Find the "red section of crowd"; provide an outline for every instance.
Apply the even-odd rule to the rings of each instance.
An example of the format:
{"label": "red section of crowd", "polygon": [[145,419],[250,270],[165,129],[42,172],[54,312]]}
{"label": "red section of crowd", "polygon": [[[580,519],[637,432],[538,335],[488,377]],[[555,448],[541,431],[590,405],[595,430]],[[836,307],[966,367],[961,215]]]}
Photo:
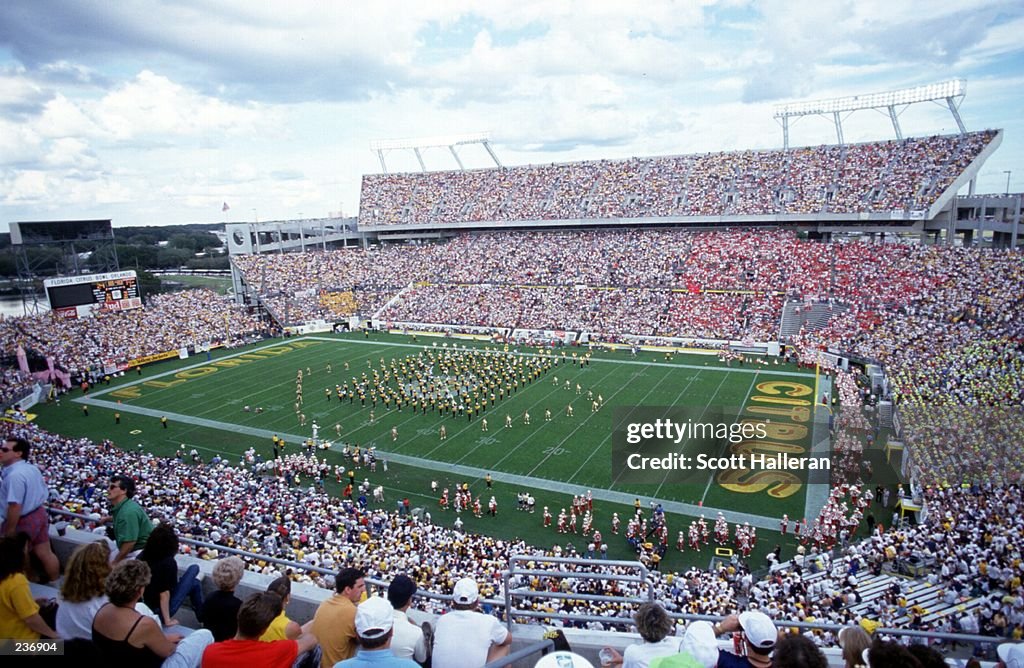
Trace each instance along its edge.
{"label": "red section of crowd", "polygon": [[[1024,368],[1020,344],[1024,337],[1021,308],[1024,265],[1019,252],[889,244],[809,242],[783,231],[692,232],[675,230],[633,231],[466,234],[444,244],[291,255],[247,256],[234,259],[251,284],[277,294],[294,322],[321,316],[329,321],[355,313],[388,321],[515,328],[589,331],[605,339],[628,335],[770,340],[777,338],[783,295],[808,300],[833,300],[853,307],[833,319],[824,331],[802,333],[791,342],[810,363],[825,346],[884,362],[899,402],[927,401],[971,405],[1024,404]],[[347,311],[329,310],[311,283],[325,292],[352,292]]]}

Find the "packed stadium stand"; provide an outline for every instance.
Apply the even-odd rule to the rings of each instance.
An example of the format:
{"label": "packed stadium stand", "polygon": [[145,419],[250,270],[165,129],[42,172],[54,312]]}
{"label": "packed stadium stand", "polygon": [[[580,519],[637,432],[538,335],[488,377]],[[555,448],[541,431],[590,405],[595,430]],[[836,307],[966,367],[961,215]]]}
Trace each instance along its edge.
{"label": "packed stadium stand", "polygon": [[[734,222],[743,216],[857,216],[899,211],[904,219],[933,207],[980,157],[996,132],[779,151],[755,151],[418,174],[367,175],[363,181],[360,228],[593,220],[628,221],[624,229],[461,231],[438,243],[401,244],[296,253],[234,255],[231,261],[249,306],[204,290],[153,297],[144,309],[71,321],[48,316],[0,320],[0,348],[9,359],[21,349],[48,358],[73,381],[99,369],[123,370],[146,357],[213,344],[240,345],[310,321],[430,329],[569,330],[593,342],[631,341],[716,348],[770,341],[782,344],[788,360],[827,369],[843,410],[835,418],[833,443],[842,476],[857,477],[863,435],[884,404],[902,417],[904,439],[914,454],[906,486],[926,510],[917,524],[887,521],[862,540],[851,540],[873,498],[867,484],[836,484],[817,517],[804,524],[800,553],[763,574],[750,564],[730,563],[678,573],[651,572],[646,583],[621,587],[599,579],[529,576],[510,584],[548,624],[599,631],[624,626],[646,586],[671,614],[720,616],[755,607],[777,620],[942,632],[976,632],[997,640],[1024,636],[1024,575],[1019,406],[1024,405],[1024,264],[1019,251],[849,240],[826,242],[805,238],[791,230],[748,227]],[[219,459],[196,468],[185,456],[159,457],[17,424],[6,432],[32,440],[58,508],[79,514],[72,525],[93,532],[104,509],[99,490],[111,472],[127,473],[139,482],[139,498],[150,514],[167,519],[183,535],[215,546],[194,551],[202,559],[217,559],[224,548],[244,550],[249,569],[269,576],[283,570],[267,556],[315,567],[292,574],[295,581],[331,587],[331,578],[318,571],[355,563],[380,582],[408,572],[422,589],[445,597],[462,574],[476,578],[487,598],[502,599],[511,556],[581,556],[565,549],[471,534],[396,512],[367,508],[285,480],[341,474],[312,454],[288,454],[276,472],[249,452],[235,466]],[[726,217],[735,223],[712,230],[637,228],[634,219]],[[880,387],[834,361],[843,356],[884,369],[887,382]],[[12,369],[0,381],[3,397],[19,395],[28,379]],[[821,626],[806,633],[820,647],[837,646],[836,627]],[[559,587],[563,593],[608,597],[598,601],[543,596]],[[426,613],[442,612],[446,601],[428,598],[417,603]]]}
{"label": "packed stadium stand", "polygon": [[360,202],[360,224],[364,226],[453,224],[464,223],[674,217],[763,216],[785,214],[848,214],[927,210],[996,136],[994,131],[967,134],[789,150],[733,152],[613,161],[609,160],[464,171],[370,175],[364,177]]}

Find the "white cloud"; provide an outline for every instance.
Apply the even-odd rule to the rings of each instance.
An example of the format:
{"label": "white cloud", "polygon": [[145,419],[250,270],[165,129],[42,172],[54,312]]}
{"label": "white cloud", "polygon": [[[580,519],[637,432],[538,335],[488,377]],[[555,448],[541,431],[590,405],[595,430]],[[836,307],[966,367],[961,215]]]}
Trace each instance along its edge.
{"label": "white cloud", "polygon": [[24,170],[3,179],[3,200],[5,204],[35,204],[47,198],[52,180],[45,172],[36,170]]}
{"label": "white cloud", "polygon": [[93,138],[101,135],[104,131],[95,121],[86,114],[81,105],[59,93],[46,103],[42,115],[34,125],[41,135],[49,138],[72,137],[88,137]]}
{"label": "white cloud", "polygon": [[44,159],[45,163],[52,167],[86,169],[93,169],[99,165],[99,161],[89,148],[88,144],[84,140],[68,137],[63,137],[50,142],[49,150]]}
{"label": "white cloud", "polygon": [[[218,220],[221,201],[232,204],[232,219],[285,217],[356,208],[361,174],[380,169],[367,141],[487,130],[506,164],[780,146],[781,132],[771,116],[774,102],[854,94],[943,79],[948,59],[957,58],[953,75],[974,77],[964,114],[970,125],[996,124],[1021,103],[1013,85],[1001,86],[1003,73],[1018,65],[1024,10],[1003,0],[893,3],[889,0],[677,2],[658,0],[641,5],[577,0],[378,2],[360,5],[293,0],[285,13],[277,5],[239,0],[195,0],[187,4],[142,0],[125,5],[92,0],[71,3],[58,15],[29,0],[0,3],[0,41],[14,57],[0,60],[0,171],[7,219],[24,217],[10,202],[100,213],[106,207],[146,221]],[[833,141],[831,123],[808,118],[793,129],[794,144]],[[848,124],[848,139],[890,136],[885,118],[862,121],[859,115]],[[949,124],[940,108],[932,114],[907,111],[909,132],[927,132]],[[487,166],[491,160],[479,146],[459,149],[467,166]],[[426,151],[430,168],[456,167],[444,148]],[[966,25],[947,46],[942,43],[944,22]],[[415,158],[395,152],[387,161],[417,170]],[[1002,10],[1002,24],[988,17]]]}
{"label": "white cloud", "polygon": [[17,105],[36,105],[47,95],[42,87],[26,75],[23,68],[19,68],[15,71],[4,72],[0,69],[0,102],[6,107]]}
{"label": "white cloud", "polygon": [[0,119],[0,165],[17,165],[33,161],[38,155],[42,141],[37,132],[30,126]]}
{"label": "white cloud", "polygon": [[101,125],[110,136],[120,140],[151,136],[186,136],[251,133],[259,131],[273,121],[272,115],[258,105],[238,106],[188,89],[164,76],[146,70],[139,73],[135,78],[105,96],[91,111],[94,121]]}

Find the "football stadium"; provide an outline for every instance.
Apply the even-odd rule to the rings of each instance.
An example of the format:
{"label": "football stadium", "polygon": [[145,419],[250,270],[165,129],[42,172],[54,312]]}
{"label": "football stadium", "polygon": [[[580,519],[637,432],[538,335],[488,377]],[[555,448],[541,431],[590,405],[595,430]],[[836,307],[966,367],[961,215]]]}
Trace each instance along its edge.
{"label": "football stadium", "polygon": [[[210,595],[219,587],[218,564],[238,555],[246,568],[238,592],[261,592],[282,574],[292,589],[287,617],[304,626],[353,568],[378,595],[407,575],[417,592],[408,617],[438,629],[450,605],[475,602],[512,632],[511,653],[487,665],[535,665],[553,647],[571,646],[576,659],[612,666],[635,642],[671,644],[671,655],[701,632],[719,636],[724,650],[756,642],[764,614],[783,632],[777,647],[809,638],[832,666],[848,665],[849,646],[893,654],[870,665],[910,665],[912,651],[956,665],[997,659],[997,645],[1024,632],[1021,491],[1024,378],[1020,196],[975,194],[974,179],[1004,138],[1001,129],[957,133],[785,148],[509,166],[394,172],[364,174],[357,217],[227,223],[232,290],[143,295],[131,270],[47,280],[47,313],[0,320],[4,356],[5,458],[31,444],[31,461],[44,471],[52,546],[62,562],[108,533],[104,521],[123,475],[144,515],[177,534],[177,568]],[[16,247],[110,235],[109,220],[11,223]],[[211,628],[195,598],[176,613],[186,627]],[[342,651],[320,638],[324,666]],[[48,567],[33,541],[31,571]],[[651,605],[671,621],[650,629]],[[379,150],[414,150],[413,144],[380,143]],[[955,81],[935,99],[960,95]],[[114,552],[146,539],[117,540]]]}

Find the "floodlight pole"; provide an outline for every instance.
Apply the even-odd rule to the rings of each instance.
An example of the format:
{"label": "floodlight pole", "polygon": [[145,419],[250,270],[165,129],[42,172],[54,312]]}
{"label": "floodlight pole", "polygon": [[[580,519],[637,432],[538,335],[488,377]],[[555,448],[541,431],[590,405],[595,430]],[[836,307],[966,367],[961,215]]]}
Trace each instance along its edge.
{"label": "floodlight pole", "polygon": [[462,171],[466,169],[456,149],[459,145],[472,144],[482,144],[498,168],[502,166],[494,150],[490,145],[487,133],[474,133],[469,134],[426,138],[417,140],[413,139],[401,139],[375,140],[370,142],[370,149],[376,152],[384,174],[388,173],[384,157],[384,151],[393,149],[412,150],[423,172],[428,172],[421,149],[439,147],[447,147]]}
{"label": "floodlight pole", "polygon": [[465,171],[465,168],[462,162],[455,149],[455,145],[449,145],[449,149],[457,163],[461,171]]}
{"label": "floodlight pole", "polygon": [[487,139],[483,139],[481,143],[494,161],[497,167],[502,167],[502,165],[496,154],[490,145],[489,141]]}
{"label": "floodlight pole", "polygon": [[[947,104],[953,116],[961,134],[966,134],[966,129],[958,110],[958,104],[955,102],[954,97],[946,97]],[[961,94],[960,98],[961,102],[963,98]]]}
{"label": "floodlight pole", "polygon": [[898,115],[894,105],[889,105],[888,110],[891,121],[893,125],[894,131],[897,139],[901,141],[903,140],[903,136],[901,130],[898,120]]}
{"label": "floodlight pole", "polygon": [[842,128],[842,121],[840,115],[841,114],[837,111],[833,113],[837,137],[837,142],[840,146],[844,145],[844,140]]}

